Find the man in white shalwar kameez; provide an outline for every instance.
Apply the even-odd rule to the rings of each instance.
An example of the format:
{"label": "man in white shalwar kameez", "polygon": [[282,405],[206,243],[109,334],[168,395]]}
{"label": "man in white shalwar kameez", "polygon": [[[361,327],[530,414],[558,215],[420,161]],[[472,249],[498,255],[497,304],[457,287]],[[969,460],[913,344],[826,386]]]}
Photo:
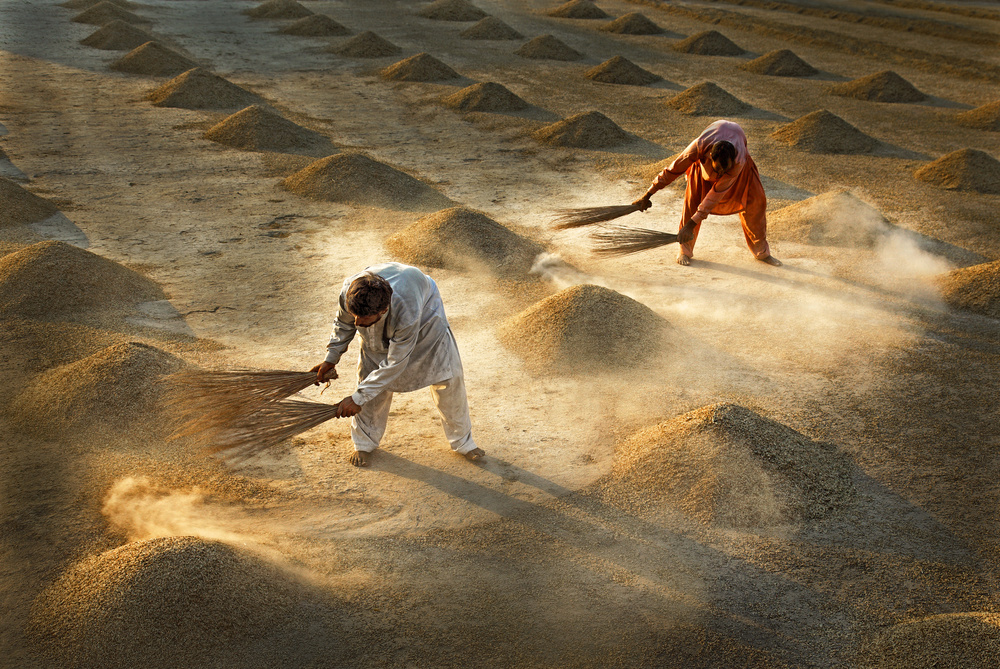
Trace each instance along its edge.
{"label": "man in white shalwar kameez", "polygon": [[378,446],[385,431],[393,394],[430,386],[433,399],[440,413],[445,434],[454,451],[474,460],[486,455],[473,440],[462,365],[456,342],[448,324],[440,294],[434,281],[417,268],[397,263],[387,263],[373,266],[344,280],[326,360],[314,368],[319,382],[337,377],[336,366],[356,334],[361,336],[357,390],[340,402],[337,417],[352,417],[351,434],[355,449],[350,462],[356,466],[367,466],[371,454]]}

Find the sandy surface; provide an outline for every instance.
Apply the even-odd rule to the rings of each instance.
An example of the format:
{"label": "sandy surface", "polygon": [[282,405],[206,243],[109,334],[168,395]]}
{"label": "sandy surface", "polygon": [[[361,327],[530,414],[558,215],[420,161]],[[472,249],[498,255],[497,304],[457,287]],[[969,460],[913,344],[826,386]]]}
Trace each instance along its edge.
{"label": "sandy surface", "polygon": [[[71,666],[80,659],[39,632],[32,602],[74,564],[132,541],[189,535],[223,542],[267,560],[343,607],[309,609],[318,632],[298,639],[286,666],[853,666],[891,626],[939,614],[998,611],[1000,468],[1000,322],[946,308],[933,278],[954,268],[1000,259],[1000,195],[940,188],[913,178],[917,168],[956,150],[975,147],[1000,160],[1000,133],[968,129],[951,117],[996,100],[1000,84],[1000,14],[990,2],[802,2],[817,11],[793,12],[780,3],[600,1],[611,18],[639,10],[665,30],[660,35],[622,35],[596,30],[609,21],[550,18],[551,0],[477,0],[474,4],[525,35],[521,41],[461,40],[470,23],[419,18],[425,3],[402,0],[321,0],[304,3],[357,33],[370,29],[404,50],[398,58],[350,59],[326,51],[350,37],[312,38],[278,34],[291,21],[251,20],[241,12],[254,4],[230,0],[155,0],[134,10],[186,57],[262,97],[287,119],[420,178],[448,197],[542,243],[555,259],[539,279],[499,282],[486,272],[425,268],[439,284],[465,365],[476,440],[489,456],[475,466],[449,452],[427,391],[396,396],[387,436],[369,469],[350,468],[347,424],[330,422],[265,455],[237,463],[202,456],[134,418],[134,428],[77,430],[73,421],[29,429],[7,410],[0,421],[0,664],[11,667]],[[144,97],[167,79],[114,73],[107,66],[124,54],[79,45],[95,29],[50,0],[0,3],[0,150],[0,172],[57,205],[61,213],[35,224],[0,227],[0,255],[45,239],[63,239],[157,281],[168,299],[142,303],[112,322],[87,314],[33,326],[0,313],[1,405],[38,397],[46,373],[120,342],[139,341],[205,367],[308,369],[322,359],[342,277],[391,257],[382,242],[427,213],[317,201],[282,190],[277,183],[314,159],[312,155],[245,152],[202,138],[227,112],[155,107]],[[670,247],[620,259],[595,259],[585,231],[552,232],[553,209],[627,203],[643,192],[651,166],[678,152],[714,118],[683,115],[663,102],[707,80],[752,106],[740,116],[773,210],[843,188],[882,214],[894,230],[869,247],[821,246],[771,239],[782,269],[758,264],[745,249],[737,217],[712,217],[703,227],[692,267],[677,266]],[[635,514],[606,491],[617,439],[718,401],[736,403],[836,448],[851,464],[856,500],[820,520],[736,530],[700,522],[667,505],[654,514]],[[672,324],[676,345],[629,373],[534,374],[497,337],[499,324],[561,288],[596,283],[640,301]],[[873,152],[855,155],[808,154],[771,137],[778,128],[823,108],[880,142]],[[608,151],[554,147],[531,137],[545,125],[586,111],[600,111],[637,139]],[[876,103],[829,94],[829,86],[890,68],[929,97],[920,103]],[[531,106],[511,113],[457,112],[440,101],[468,85],[497,81]],[[426,50],[462,76],[436,84],[386,81],[377,70]],[[737,66],[776,49],[789,49],[820,72],[801,79],[750,74]],[[600,83],[583,75],[617,55],[664,79],[647,87]],[[653,209],[624,222],[667,231],[676,228],[683,192],[676,186],[655,196]],[[736,58],[680,53],[670,45],[713,28],[747,51]],[[549,33],[585,56],[575,63],[515,56],[524,41]],[[336,383],[319,399],[333,401],[351,392],[351,350]],[[885,20],[855,22],[857,12]],[[255,665],[239,648],[239,666]]]}

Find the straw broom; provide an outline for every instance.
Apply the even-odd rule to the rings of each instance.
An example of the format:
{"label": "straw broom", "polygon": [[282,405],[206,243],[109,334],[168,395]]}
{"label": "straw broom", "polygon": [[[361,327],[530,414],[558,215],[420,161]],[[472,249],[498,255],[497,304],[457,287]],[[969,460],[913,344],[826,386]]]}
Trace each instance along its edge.
{"label": "straw broom", "polygon": [[640,210],[635,204],[623,205],[556,210],[554,217],[554,230],[566,230],[609,221],[613,220]]}
{"label": "straw broom", "polygon": [[592,233],[591,237],[595,240],[595,247],[593,253],[600,256],[617,257],[652,249],[677,242],[679,238],[677,234],[639,228],[634,228],[623,226],[610,226],[606,229],[598,232]]}
{"label": "straw broom", "polygon": [[218,430],[198,435],[209,439],[208,450],[215,453],[227,451],[241,458],[248,457],[263,451],[335,417],[339,404],[330,404],[291,400],[282,400],[268,405],[251,415],[240,418]]}

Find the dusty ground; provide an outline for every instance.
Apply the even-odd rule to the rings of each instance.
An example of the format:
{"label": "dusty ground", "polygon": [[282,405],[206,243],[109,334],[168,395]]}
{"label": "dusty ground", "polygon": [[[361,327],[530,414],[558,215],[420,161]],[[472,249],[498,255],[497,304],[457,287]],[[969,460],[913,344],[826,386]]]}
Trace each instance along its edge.
{"label": "dusty ground", "polygon": [[[290,663],[296,666],[856,666],[866,646],[895,623],[941,613],[999,610],[1000,552],[998,529],[1000,323],[946,309],[929,278],[954,267],[1000,258],[1000,196],[940,189],[912,178],[914,169],[953,150],[976,147],[1000,158],[1000,133],[964,129],[949,117],[996,99],[1000,75],[1000,15],[992,3],[835,2],[839,10],[889,18],[880,23],[754,2],[600,2],[612,17],[639,10],[667,30],[663,35],[625,36],[596,31],[605,22],[548,18],[552,0],[476,1],[528,38],[551,32],[587,57],[580,62],[530,61],[512,54],[521,42],[460,40],[462,24],[415,17],[425,3],[383,0],[321,0],[307,5],[356,31],[373,30],[411,54],[427,50],[464,75],[455,83],[390,83],[374,71],[399,59],[352,60],[325,52],[326,39],[279,35],[283,21],[251,21],[240,12],[251,3],[222,0],[157,0],[135,10],[203,65],[264,97],[286,117],[421,177],[452,199],[531,235],[580,271],[555,271],[541,285],[500,286],[483,274],[429,269],[441,289],[465,365],[477,440],[489,457],[475,466],[448,452],[426,392],[398,396],[382,448],[366,471],[350,467],[348,426],[332,421],[272,453],[236,464],[206,457],[153,435],[61,433],[46,439],[3,425],[0,655],[8,667],[54,666],[28,623],[32,602],[71,563],[132,540],[184,534],[222,540],[268,556],[352,608],[340,635],[316,635]],[[32,226],[0,229],[0,254],[48,237],[65,240],[142,272],[162,285],[169,302],[146,304],[113,334],[149,343],[202,366],[305,369],[321,361],[342,277],[387,258],[381,242],[420,214],[311,201],[279,189],[276,183],[312,158],[236,151],[201,138],[225,113],[152,107],[143,96],[164,80],[112,73],[106,65],[123,54],[79,45],[96,27],[70,22],[76,12],[47,1],[7,0],[0,7],[0,145],[28,190],[53,200],[64,214]],[[708,79],[754,107],[740,117],[774,209],[837,188],[848,188],[899,227],[941,241],[931,253],[902,235],[872,251],[771,242],[784,268],[765,267],[746,252],[736,217],[713,217],[703,228],[692,268],[677,267],[669,248],[613,261],[593,258],[585,233],[551,233],[548,216],[557,208],[628,202],[644,190],[649,166],[681,150],[712,118],[685,116],[661,105],[664,99]],[[627,513],[594,486],[611,468],[616,437],[720,400],[733,401],[835,446],[850,458],[859,495],[854,507],[822,521],[736,532],[702,525],[671,510],[646,518]],[[496,325],[541,297],[581,281],[608,286],[649,306],[679,330],[683,344],[627,375],[531,376],[496,339]],[[768,137],[776,128],[816,109],[828,109],[885,144],[872,155],[837,156],[802,153]],[[612,152],[542,146],[527,134],[550,121],[597,109],[643,140]],[[826,87],[890,67],[931,97],[921,104],[884,104],[831,96]],[[499,81],[534,106],[523,115],[458,114],[439,98],[475,81]],[[5,404],[46,367],[23,352],[28,343],[5,324],[1,337]],[[801,80],[746,74],[737,64],[778,48],[789,48],[821,72]],[[591,82],[581,73],[618,54],[665,78],[647,88]],[[723,58],[676,53],[668,45],[709,28],[720,30],[749,53]],[[635,224],[665,230],[676,227],[682,191],[670,189]],[[96,351],[63,339],[29,345],[51,347],[48,366]],[[324,399],[350,393],[350,362]]]}

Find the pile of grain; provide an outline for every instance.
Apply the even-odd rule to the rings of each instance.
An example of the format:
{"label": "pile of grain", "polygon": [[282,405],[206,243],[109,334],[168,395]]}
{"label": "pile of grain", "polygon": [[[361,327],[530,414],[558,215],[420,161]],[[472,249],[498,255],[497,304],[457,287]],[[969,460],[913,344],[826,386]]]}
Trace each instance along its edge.
{"label": "pile of grain", "polygon": [[550,34],[546,34],[534,38],[517,49],[514,53],[527,59],[543,59],[565,61],[581,60],[584,56]]}
{"label": "pile of grain", "polygon": [[826,110],[818,110],[799,118],[775,131],[770,136],[798,149],[813,153],[846,154],[858,154],[871,152],[880,144],[877,140],[865,134],[839,117]]}
{"label": "pile of grain", "polygon": [[661,77],[638,66],[621,56],[616,56],[588,70],[584,75],[590,79],[605,83],[642,86],[661,81]]}
{"label": "pile of grain", "polygon": [[1000,260],[954,270],[943,275],[936,281],[946,303],[956,309],[974,312],[991,318],[1000,319]]}
{"label": "pile of grain", "polygon": [[459,91],[444,98],[442,102],[449,107],[463,111],[492,112],[502,112],[523,110],[529,107],[528,103],[502,85],[494,82],[481,82],[464,88]]}
{"label": "pile of grain", "polygon": [[331,45],[327,50],[338,55],[355,58],[377,58],[391,56],[401,53],[400,48],[371,31],[364,31],[340,45]]}
{"label": "pile of grain", "polygon": [[[27,175],[22,171],[11,161],[6,153],[0,147],[0,178],[9,180],[25,182],[29,181]],[[0,227],[9,224],[4,222],[8,216],[14,216],[14,220],[17,220],[16,213],[16,209],[13,203],[18,197],[17,191],[10,191],[14,194],[5,197],[4,193],[6,189],[0,181]],[[8,210],[15,208],[14,213]]]}
{"label": "pile of grain", "polygon": [[593,285],[579,285],[561,291],[541,301],[505,321],[499,328],[498,335],[501,342],[524,359],[527,367],[536,373],[560,372],[589,374],[596,370],[628,369],[636,365],[648,365],[663,349],[669,326],[666,320],[641,303],[610,289]]}
{"label": "pile of grain", "polygon": [[278,32],[288,35],[313,37],[334,36],[345,36],[351,34],[350,30],[325,14],[311,14],[300,19],[283,28]]}
{"label": "pile of grain", "polygon": [[116,19],[104,25],[89,36],[79,42],[84,45],[103,50],[130,50],[154,39],[152,34],[132,24]]}
{"label": "pile of grain", "polygon": [[523,279],[528,276],[535,258],[545,250],[541,245],[517,234],[480,212],[464,207],[453,207],[424,217],[386,240],[386,248],[398,259],[409,264],[425,266],[477,271],[483,268],[500,277]]}
{"label": "pile of grain", "polygon": [[835,85],[829,89],[832,94],[868,101],[895,103],[918,102],[928,97],[899,75],[892,71],[883,71],[865,77]]}
{"label": "pile of grain", "polygon": [[103,25],[115,20],[131,24],[149,23],[149,21],[129,11],[118,5],[105,0],[92,6],[79,14],[72,19],[74,22],[95,25]]}
{"label": "pile of grain", "polygon": [[985,152],[974,149],[962,149],[948,154],[916,170],[913,174],[920,180],[951,190],[973,191],[983,193],[1000,194],[1000,162]]}
{"label": "pile of grain", "polygon": [[159,349],[137,342],[127,342],[111,346],[80,360],[53,368],[38,376],[21,392],[8,408],[8,416],[23,429],[47,436],[69,438],[86,433],[92,436],[96,431],[106,436],[130,430],[155,428],[163,386],[159,379],[182,369],[183,361]]}
{"label": "pile of grain", "polygon": [[175,76],[197,67],[196,63],[181,55],[160,45],[155,40],[144,44],[134,49],[124,56],[109,65],[110,69],[125,73],[150,76]]}
{"label": "pile of grain", "polygon": [[283,180],[280,184],[288,190],[303,196],[319,200],[410,211],[438,210],[453,205],[451,201],[427,184],[399,170],[373,159],[365,154],[350,152],[326,157],[314,162]]}
{"label": "pile of grain", "polygon": [[316,638],[331,637],[326,653],[340,645],[324,617],[347,614],[294,581],[275,566],[231,546],[194,537],[164,537],[129,543],[86,559],[70,567],[34,602],[29,632],[46,650],[52,666],[102,668],[121,667],[173,668],[178,667],[257,667],[308,666],[317,661]]}
{"label": "pile of grain", "polygon": [[255,19],[298,19],[308,16],[314,12],[294,0],[267,0],[267,1],[253,8],[246,9],[243,13]]}
{"label": "pile of grain", "polygon": [[956,123],[970,128],[989,131],[1000,131],[1000,100],[980,106],[974,109],[956,114],[954,118]]}
{"label": "pile of grain", "polygon": [[877,209],[864,202],[847,190],[835,190],[821,194],[767,214],[768,235],[776,239],[806,244],[851,247],[872,247],[891,229],[890,224]]}
{"label": "pile of grain", "polygon": [[662,34],[663,30],[644,15],[636,12],[632,12],[624,15],[600,27],[600,30],[617,34],[642,35]]}
{"label": "pile of grain", "polygon": [[316,132],[303,127],[262,106],[252,105],[227,117],[204,133],[205,138],[224,145],[248,151],[264,151],[285,152],[308,151],[316,152],[320,155],[328,155],[334,148],[328,138]]}
{"label": "pile of grain", "polygon": [[523,38],[521,34],[498,18],[490,16],[485,18],[461,32],[459,36],[465,39],[482,40],[514,40]]}
{"label": "pile of grain", "polygon": [[995,667],[1000,653],[1000,614],[990,612],[943,613],[893,625],[863,652],[864,658],[858,666],[878,667],[882,669],[936,669],[951,668],[958,669]]}
{"label": "pile of grain", "polygon": [[740,100],[712,82],[704,82],[684,90],[663,104],[684,114],[702,116],[706,115],[723,117],[741,114],[751,109],[750,105]]}
{"label": "pile of grain", "polygon": [[571,0],[548,12],[549,16],[561,18],[586,19],[598,19],[609,18],[609,15],[599,8],[589,0]]}
{"label": "pile of grain", "polygon": [[426,82],[453,79],[462,77],[455,70],[426,52],[422,52],[386,67],[379,73],[382,78],[395,81]]}
{"label": "pile of grain", "polygon": [[819,72],[789,49],[781,49],[769,52],[757,58],[740,65],[739,68],[746,71],[764,75],[788,77],[806,77],[814,75]]}
{"label": "pile of grain", "polygon": [[654,514],[665,507],[675,507],[701,522],[726,527],[747,528],[821,519],[850,505],[857,495],[852,483],[851,464],[833,445],[814,441],[790,428],[739,405],[724,403],[704,407],[637,432],[617,445],[617,459],[611,474],[603,482],[606,493],[620,504],[641,514]]}
{"label": "pile of grain", "polygon": [[201,67],[189,70],[158,87],[148,94],[147,98],[156,106],[192,109],[216,109],[220,110],[239,109],[262,101],[258,96]]}
{"label": "pile of grain", "polygon": [[95,254],[59,241],[43,241],[0,258],[0,315],[43,319],[56,318],[97,310],[122,310],[142,302],[164,299],[163,292],[155,282],[129,269]]}
{"label": "pile of grain", "polygon": [[43,220],[60,212],[53,203],[26,190],[18,184],[5,177],[0,177],[0,228],[17,225],[25,225]]}
{"label": "pile of grain", "polygon": [[107,2],[126,9],[137,9],[139,5],[128,0],[68,0],[60,4],[61,7],[73,9],[86,9],[102,2]]}
{"label": "pile of grain", "polygon": [[488,14],[466,0],[437,0],[417,13],[423,17],[437,20],[450,21],[478,21],[488,16]]}
{"label": "pile of grain", "polygon": [[673,45],[672,49],[679,52],[700,55],[723,56],[736,56],[745,53],[743,49],[717,31],[709,30],[691,36]]}
{"label": "pile of grain", "polygon": [[534,138],[545,143],[557,146],[588,149],[598,149],[614,147],[633,141],[635,137],[625,131],[610,119],[599,112],[593,111],[578,114],[546,126],[531,134]]}

